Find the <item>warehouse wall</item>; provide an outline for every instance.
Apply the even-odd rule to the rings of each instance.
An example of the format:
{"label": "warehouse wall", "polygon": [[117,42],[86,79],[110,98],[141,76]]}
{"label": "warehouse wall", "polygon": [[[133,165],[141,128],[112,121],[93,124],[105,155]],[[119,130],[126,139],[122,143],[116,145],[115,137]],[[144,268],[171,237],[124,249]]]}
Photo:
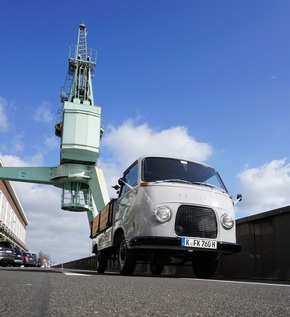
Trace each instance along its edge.
{"label": "warehouse wall", "polygon": [[237,242],[241,244],[242,248],[241,253],[231,256],[223,256],[219,268],[218,273],[223,276],[228,277],[251,278],[266,278],[278,280],[290,280],[290,206],[289,206],[237,220]]}

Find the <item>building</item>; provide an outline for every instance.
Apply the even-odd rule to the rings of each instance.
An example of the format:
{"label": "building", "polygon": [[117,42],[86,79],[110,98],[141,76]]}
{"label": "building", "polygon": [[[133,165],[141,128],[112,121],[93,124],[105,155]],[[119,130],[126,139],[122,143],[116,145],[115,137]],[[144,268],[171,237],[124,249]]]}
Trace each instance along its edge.
{"label": "building", "polygon": [[[28,252],[28,248],[25,243],[26,237],[26,228],[29,223],[22,207],[12,186],[9,181],[0,180],[0,240],[4,240],[8,241],[14,245],[24,251]],[[0,168],[3,167],[1,160],[0,161]]]}

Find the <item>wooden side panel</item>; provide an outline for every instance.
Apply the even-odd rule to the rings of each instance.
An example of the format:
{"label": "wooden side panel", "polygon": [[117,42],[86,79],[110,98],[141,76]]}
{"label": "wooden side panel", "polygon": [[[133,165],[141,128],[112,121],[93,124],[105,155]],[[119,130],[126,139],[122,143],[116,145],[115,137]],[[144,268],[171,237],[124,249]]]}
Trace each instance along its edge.
{"label": "wooden side panel", "polygon": [[112,199],[104,208],[93,220],[91,223],[91,238],[95,237],[102,232],[112,225],[113,215],[114,205],[114,201],[117,199]]}
{"label": "wooden side panel", "polygon": [[109,204],[101,211],[100,216],[99,231],[103,231],[108,225],[110,216],[110,204]]}
{"label": "wooden side panel", "polygon": [[98,214],[93,220],[91,223],[91,238],[95,237],[97,234],[99,230],[100,214]]}

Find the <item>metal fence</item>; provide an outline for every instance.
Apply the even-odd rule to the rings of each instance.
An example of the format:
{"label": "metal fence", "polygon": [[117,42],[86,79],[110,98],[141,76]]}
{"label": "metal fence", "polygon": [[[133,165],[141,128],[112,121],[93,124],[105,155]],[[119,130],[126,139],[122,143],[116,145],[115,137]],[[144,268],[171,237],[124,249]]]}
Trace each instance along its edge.
{"label": "metal fence", "polygon": [[218,273],[223,276],[227,277],[248,278],[262,278],[280,280],[290,280],[290,206],[281,208],[237,220],[237,242],[241,244],[242,248],[241,252],[232,256],[223,256],[219,268]]}

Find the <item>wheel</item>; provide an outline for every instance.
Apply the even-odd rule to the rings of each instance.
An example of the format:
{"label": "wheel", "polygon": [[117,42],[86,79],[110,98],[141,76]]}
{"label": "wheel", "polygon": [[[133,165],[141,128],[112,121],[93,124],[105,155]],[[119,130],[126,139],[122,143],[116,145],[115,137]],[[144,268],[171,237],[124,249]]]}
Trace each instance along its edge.
{"label": "wheel", "polygon": [[108,259],[108,257],[105,250],[101,250],[97,252],[96,257],[96,268],[98,273],[104,273],[107,267]]}
{"label": "wheel", "polygon": [[150,269],[152,274],[155,275],[161,275],[164,267],[164,264],[159,262],[152,262],[154,261],[150,262]]}
{"label": "wheel", "polygon": [[135,269],[136,263],[135,255],[133,251],[129,249],[128,248],[125,239],[124,235],[122,235],[118,247],[117,259],[119,272],[123,275],[132,275]]}
{"label": "wheel", "polygon": [[192,259],[192,264],[193,270],[197,278],[211,278],[214,273],[215,273],[218,263],[218,254],[214,252],[200,252],[196,251],[198,252],[194,252]]}

